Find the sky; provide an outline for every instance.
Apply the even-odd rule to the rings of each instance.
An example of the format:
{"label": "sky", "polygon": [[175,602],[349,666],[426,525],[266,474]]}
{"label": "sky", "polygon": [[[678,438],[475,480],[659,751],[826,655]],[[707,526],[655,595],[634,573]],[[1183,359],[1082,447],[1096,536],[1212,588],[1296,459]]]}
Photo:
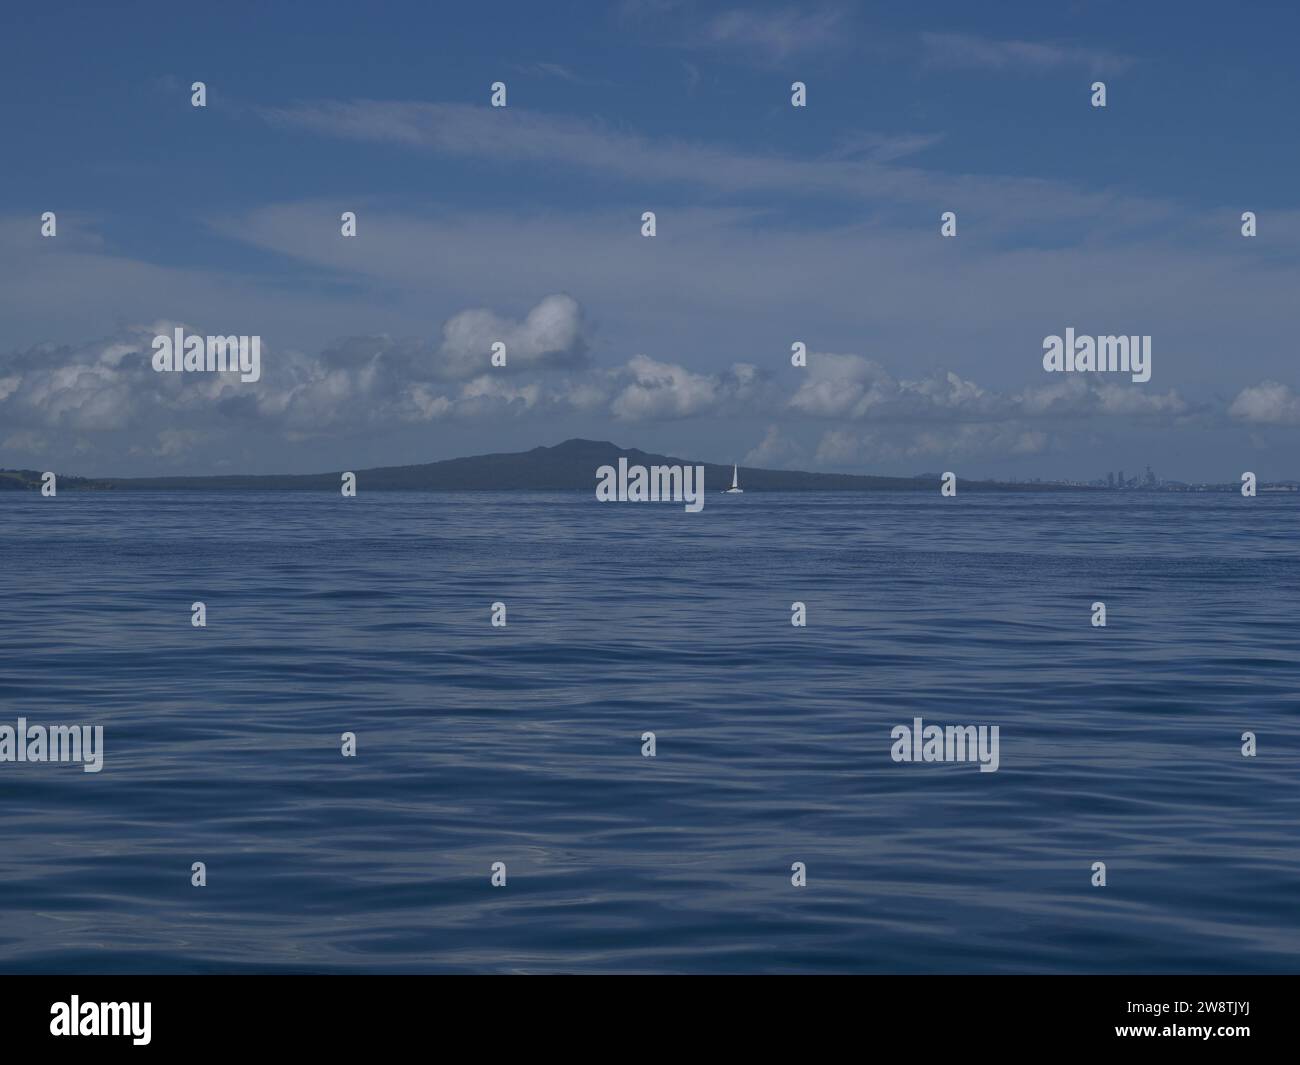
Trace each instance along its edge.
{"label": "sky", "polygon": [[[1291,134],[1300,74],[1291,54],[1300,16],[1286,4],[1120,3],[710,4],[675,1],[480,3],[44,4],[7,12],[0,54],[0,466],[94,475],[311,472],[413,463],[590,438],[706,461],[841,472],[1092,480],[1114,470],[1192,481],[1300,478],[1300,375],[1291,346],[1300,280],[1299,140]],[[179,327],[192,334],[261,336],[262,377],[154,372],[152,338]],[[1151,336],[1152,376],[1044,372],[1043,340],[1065,332]],[[806,83],[807,107],[791,107],[792,82]],[[493,82],[506,83],[506,107],[489,106]],[[1106,82],[1107,107],[1092,107],[1092,83]],[[957,214],[957,236],[939,234],[944,211]],[[1242,212],[1256,212],[1258,235],[1242,236]],[[191,106],[193,82],[205,82],[207,107]],[[506,344],[506,367],[490,365],[493,342]],[[341,214],[356,214],[357,236],[341,235]],[[791,366],[793,343],[806,344],[807,366]],[[42,236],[42,213],[55,212],[57,235]],[[655,212],[656,236],[641,236],[644,211]]]}

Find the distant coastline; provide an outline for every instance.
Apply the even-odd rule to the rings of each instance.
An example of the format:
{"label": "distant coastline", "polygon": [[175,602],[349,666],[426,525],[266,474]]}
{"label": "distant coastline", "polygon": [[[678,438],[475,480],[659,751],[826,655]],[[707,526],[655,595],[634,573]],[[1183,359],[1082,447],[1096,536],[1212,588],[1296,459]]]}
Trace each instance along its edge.
{"label": "distant coastline", "polygon": [[[706,480],[711,486],[731,483],[731,463],[705,463],[625,448],[608,441],[572,439],[551,447],[539,447],[523,452],[487,454],[419,464],[353,470],[362,491],[593,491],[596,469],[625,455],[630,462],[648,464],[695,464],[704,466]],[[234,475],[88,478],[58,473],[58,489],[78,491],[184,490],[199,491],[339,491],[341,471],[315,474]],[[938,472],[902,477],[809,472],[740,466],[740,476],[748,491],[936,491],[941,480]],[[1118,488],[1067,481],[1003,481],[963,479],[957,470],[961,491],[1060,492],[1237,492],[1240,484],[1193,484],[1173,482]],[[39,491],[42,474],[39,470],[0,470],[0,490]],[[1260,492],[1296,492],[1300,482],[1260,482]]]}

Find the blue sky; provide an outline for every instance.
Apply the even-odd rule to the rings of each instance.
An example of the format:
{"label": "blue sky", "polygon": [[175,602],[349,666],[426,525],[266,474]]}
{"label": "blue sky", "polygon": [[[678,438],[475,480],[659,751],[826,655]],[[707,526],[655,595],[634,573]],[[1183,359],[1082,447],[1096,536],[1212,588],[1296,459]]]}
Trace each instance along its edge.
{"label": "blue sky", "polygon": [[[1097,476],[1117,467],[1188,479],[1299,476],[1300,379],[1290,347],[1300,229],[1294,198],[1297,16],[1282,6],[1079,4],[757,5],[645,2],[616,4],[126,5],[56,5],[16,16],[0,43],[0,116],[7,149],[0,190],[0,465],[90,473],[303,471],[413,462],[590,436],[714,461],[884,473],[953,469],[971,476]],[[263,381],[159,377],[148,367],[149,339],[174,323],[200,333],[263,336]],[[1152,381],[1044,374],[1041,339],[1070,325],[1080,333],[1152,335]],[[486,363],[491,338],[509,338],[510,366],[493,372]],[[507,82],[509,107],[488,108],[489,85]],[[958,237],[940,239],[939,214],[957,211]],[[808,108],[789,106],[791,81],[808,83]],[[341,211],[358,213],[358,238],[339,236]],[[1241,211],[1258,212],[1259,236],[1240,236]],[[659,236],[639,237],[642,211],[657,212]],[[41,212],[58,213],[58,237],[40,238]],[[794,340],[809,345],[806,370],[788,364]],[[1089,85],[1106,81],[1108,107],[1089,106]],[[192,81],[206,82],[209,107],[190,107]]]}

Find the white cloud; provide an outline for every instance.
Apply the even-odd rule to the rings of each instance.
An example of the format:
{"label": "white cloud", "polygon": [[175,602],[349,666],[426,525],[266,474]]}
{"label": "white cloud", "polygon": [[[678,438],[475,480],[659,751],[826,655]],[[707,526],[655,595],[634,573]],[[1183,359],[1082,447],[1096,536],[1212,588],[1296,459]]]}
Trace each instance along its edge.
{"label": "white cloud", "polygon": [[1013,423],[971,424],[921,429],[894,429],[889,432],[869,431],[862,432],[841,428],[826,431],[819,442],[815,458],[819,465],[832,468],[855,468],[874,463],[896,463],[907,461],[939,460],[946,463],[974,458],[1017,457],[1041,453],[1048,448],[1050,440],[1048,432]]}
{"label": "white cloud", "polygon": [[587,342],[583,332],[582,312],[576,300],[567,295],[559,294],[545,297],[519,322],[505,319],[487,309],[466,310],[455,315],[444,325],[439,353],[440,371],[447,376],[458,378],[480,373],[487,363],[493,342],[504,342],[507,349],[506,370],[577,367],[586,364]]}
{"label": "white cloud", "polygon": [[576,84],[584,84],[585,80],[577,75],[570,69],[564,65],[551,62],[536,62],[520,66],[514,68],[522,73],[554,78]]}
{"label": "white cloud", "polygon": [[888,135],[870,131],[861,131],[846,135],[840,139],[832,155],[837,158],[851,158],[857,156],[864,156],[875,161],[885,163],[921,152],[943,141],[943,134],[926,134],[912,133]]}
{"label": "white cloud", "polygon": [[1035,72],[1067,67],[1080,67],[1097,74],[1114,74],[1126,69],[1134,63],[1131,57],[1103,50],[1017,40],[1000,40],[959,33],[922,33],[922,42],[926,63],[933,66],[998,70],[1026,70]]}
{"label": "white cloud", "polygon": [[1023,416],[1036,418],[1079,417],[1094,415],[1135,416],[1177,416],[1189,413],[1193,410],[1176,390],[1157,392],[1144,385],[1117,383],[1086,374],[1066,374],[1048,383],[1031,385],[1009,399],[1009,409]]}
{"label": "white cloud", "polygon": [[156,439],[156,446],[151,450],[155,456],[163,458],[171,458],[184,455],[193,447],[204,439],[206,434],[195,430],[175,429],[166,429],[158,433]]}
{"label": "white cloud", "polygon": [[836,6],[821,9],[789,8],[762,11],[739,9],[727,10],[707,19],[690,32],[686,43],[692,46],[733,49],[765,59],[782,60],[792,56],[827,50],[843,44],[846,38],[845,12]]}
{"label": "white cloud", "polygon": [[[903,426],[900,436],[831,431],[818,449],[819,462],[836,462],[851,452],[878,459],[920,457],[963,446],[981,453],[1019,454],[1042,449],[1043,432],[1034,424],[1094,416],[1177,418],[1190,410],[1176,392],[1161,393],[1078,377],[1033,386],[1013,395],[982,387],[950,370],[900,379],[875,360],[852,354],[813,353],[792,397],[767,369],[746,361],[712,373],[640,354],[609,368],[588,366],[582,308],[568,295],[544,297],[519,320],[485,309],[462,311],[448,319],[438,344],[380,336],[347,338],[316,354],[263,344],[261,382],[241,385],[236,374],[157,374],[150,368],[151,338],[179,326],[201,334],[193,325],[162,320],[78,347],[42,347],[0,357],[0,418],[20,431],[9,435],[16,451],[45,429],[97,435],[132,429],[138,437],[128,453],[173,460],[240,426],[294,442],[433,422],[589,415],[626,423],[773,415],[784,410],[818,420]],[[1300,402],[1281,386],[1267,385],[1241,394],[1232,414],[1261,422],[1294,417]],[[774,426],[746,459],[750,464],[791,462],[801,453]],[[490,344],[500,337],[508,344],[508,372],[489,368]]]}
{"label": "white cloud", "polygon": [[[89,433],[109,433],[131,428],[147,434],[154,422],[154,445],[129,450],[162,458],[178,457],[204,439],[203,430],[242,424],[301,440],[359,426],[457,416],[525,413],[549,404],[564,405],[564,386],[550,392],[517,376],[585,366],[587,353],[580,306],[570,296],[554,295],[543,298],[519,321],[482,309],[459,312],[446,322],[439,345],[382,336],[348,338],[313,356],[292,348],[262,345],[262,381],[243,385],[236,374],[155,373],[151,364],[153,338],[179,327],[194,335],[206,332],[192,324],[166,320],[124,328],[111,337],[75,346],[46,345],[0,355],[0,424]],[[491,341],[507,342],[508,367],[488,372]],[[37,437],[18,433],[8,436],[16,449]]]}
{"label": "white cloud", "polygon": [[769,425],[762,440],[746,454],[743,460],[743,465],[772,468],[794,468],[804,460],[805,454],[800,444],[786,436],[777,425]]}
{"label": "white cloud", "polygon": [[355,99],[314,101],[291,106],[262,108],[257,112],[272,126],[351,140],[397,144],[450,156],[507,164],[541,164],[587,170],[650,186],[680,185],[718,189],[734,193],[766,191],[873,201],[895,208],[900,204],[962,204],[968,212],[980,211],[1025,225],[1044,210],[1093,220],[1106,211],[1113,217],[1122,203],[1134,217],[1150,222],[1155,210],[1150,201],[1077,187],[1059,181],[954,173],[891,165],[890,161],[926,148],[934,139],[926,135],[880,136],[874,151],[860,139],[847,142],[849,156],[868,148],[866,158],[846,158],[844,145],[820,158],[800,155],[757,154],[718,144],[649,138],[585,118],[541,113],[520,107],[498,108],[457,103]]}
{"label": "white cloud", "polygon": [[8,435],[0,442],[0,446],[7,451],[12,451],[30,453],[39,453],[45,451],[48,446],[46,439],[37,433],[30,430],[21,430]]}
{"label": "white cloud", "polygon": [[679,365],[658,362],[643,355],[636,355],[627,363],[626,372],[631,379],[618,393],[611,406],[612,413],[620,419],[633,420],[686,417],[712,409],[718,401],[719,383],[712,377],[691,372]]}
{"label": "white cloud", "polygon": [[39,422],[46,427],[74,431],[99,431],[123,428],[132,420],[136,398],[119,371],[126,354],[115,343],[99,343],[76,349],[62,348],[46,345],[0,363],[4,384],[0,398],[1,409],[26,408],[36,413]]}
{"label": "white cloud", "polygon": [[1093,415],[1176,416],[1190,409],[1176,391],[1157,393],[1138,386],[1099,381],[1087,375],[1072,375],[1011,394],[989,390],[948,370],[915,379],[897,379],[875,360],[856,355],[810,353],[803,383],[790,400],[790,409],[812,417],[884,421],[985,421],[1010,418],[1027,419]]}
{"label": "white cloud", "polygon": [[1228,412],[1231,417],[1254,424],[1269,425],[1300,425],[1300,397],[1287,385],[1271,380],[1243,389],[1232,402]]}
{"label": "white cloud", "polygon": [[876,361],[862,356],[812,353],[809,357],[806,379],[789,403],[793,409],[812,416],[860,419],[868,416],[894,418],[954,414],[967,417],[994,414],[1003,401],[950,371],[914,380],[897,380]]}

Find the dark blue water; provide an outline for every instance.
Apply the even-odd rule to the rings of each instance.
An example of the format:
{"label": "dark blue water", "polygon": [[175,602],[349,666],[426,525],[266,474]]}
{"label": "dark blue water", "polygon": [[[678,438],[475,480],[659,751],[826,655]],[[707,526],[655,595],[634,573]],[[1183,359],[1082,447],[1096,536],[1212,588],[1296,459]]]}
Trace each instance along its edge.
{"label": "dark blue water", "polygon": [[[1297,497],[1216,495],[712,495],[700,515],[666,504],[601,504],[584,495],[64,493],[49,501],[29,492],[0,495],[0,722],[103,724],[106,767],[97,775],[63,764],[0,764],[0,971],[720,971],[1055,972],[1300,970],[1300,553]],[[918,716],[937,724],[999,724],[1001,766],[892,763],[890,729]],[[341,732],[358,734],[358,758],[340,757]],[[208,628],[190,626],[192,601],[207,602]],[[792,601],[808,604],[808,628],[790,626]],[[209,886],[191,887],[191,862],[206,862]],[[490,627],[492,602],[507,603],[508,627]],[[1089,625],[1094,600],[1108,604],[1108,627]],[[657,733],[657,758],[641,757],[642,731]],[[807,863],[808,887],[791,886],[791,862]],[[1241,756],[1244,730],[1258,734],[1258,757]],[[1107,886],[1091,887],[1092,862],[1107,863]],[[507,863],[506,887],[489,884],[494,861]]]}

